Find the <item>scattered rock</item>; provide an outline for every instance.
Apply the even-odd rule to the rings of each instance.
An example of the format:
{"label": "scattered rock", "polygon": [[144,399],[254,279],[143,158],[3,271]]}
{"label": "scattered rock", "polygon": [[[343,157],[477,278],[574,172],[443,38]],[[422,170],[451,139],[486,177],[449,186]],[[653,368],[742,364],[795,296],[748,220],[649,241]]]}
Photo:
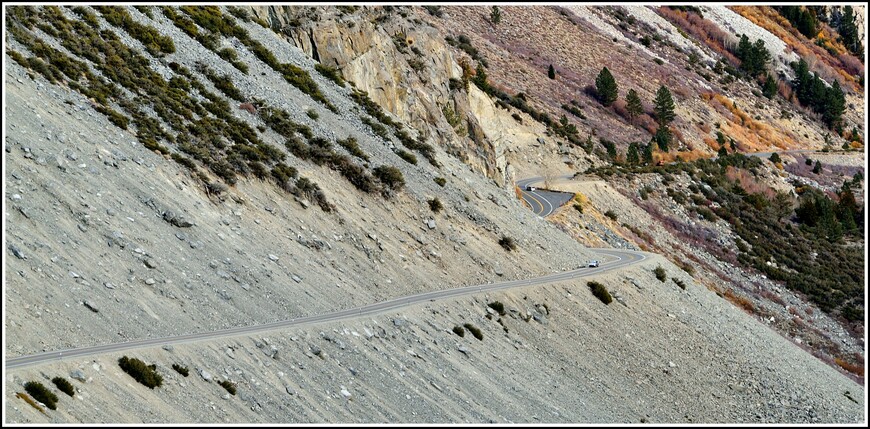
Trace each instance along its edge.
{"label": "scattered rock", "polygon": [[292,275],[291,278],[297,283],[301,283],[301,281],[302,279],[296,275]]}
{"label": "scattered rock", "polygon": [[203,369],[200,369],[199,372],[201,377],[206,381],[210,382],[212,379],[212,375],[207,371]]}
{"label": "scattered rock", "polygon": [[393,319],[393,324],[397,327],[401,327],[407,325],[407,321],[403,319]]}
{"label": "scattered rock", "polygon": [[285,386],[285,389],[288,394],[292,396],[295,396],[297,392],[290,386],[288,385],[289,386]]}
{"label": "scattered rock", "polygon": [[436,226],[435,220],[433,219],[428,219],[427,221],[426,219],[426,224],[429,229],[434,229]]}
{"label": "scattered rock", "polygon": [[271,254],[268,255],[268,256],[270,260],[274,261],[278,261],[278,256]]}
{"label": "scattered rock", "polygon": [[166,351],[170,352],[174,351],[174,347],[171,345],[167,344],[167,345],[162,346],[162,349]]}
{"label": "scattered rock", "polygon": [[183,241],[187,239],[187,235],[181,232],[177,232],[175,235],[176,238]]}
{"label": "scattered rock", "polygon": [[115,289],[116,287],[113,283],[107,282],[105,282],[104,285],[106,288],[111,289]]}
{"label": "scattered rock", "polygon": [[86,376],[83,371],[79,370],[75,370],[70,372],[70,377],[79,381],[84,382],[87,380]]}
{"label": "scattered rock", "polygon": [[152,259],[150,258],[146,258],[144,262],[145,266],[152,269],[156,268],[157,266],[156,262]]}
{"label": "scattered rock", "polygon": [[232,349],[231,348],[227,348],[225,351],[228,356],[233,359],[235,359],[234,353]]}
{"label": "scattered rock", "polygon": [[13,253],[13,255],[20,259],[27,259],[23,252],[15,246],[10,244],[9,246],[9,250]]}
{"label": "scattered rock", "polygon": [[152,278],[149,278],[145,280],[145,283],[148,285],[153,285],[157,282]]}
{"label": "scattered rock", "polygon": [[95,313],[98,313],[99,311],[92,303],[86,300],[87,301],[83,301],[83,305],[90,310]]}
{"label": "scattered rock", "polygon": [[460,345],[461,346],[458,346],[457,350],[462,353],[466,355],[470,354],[469,353],[469,352],[465,347]]}
{"label": "scattered rock", "polygon": [[163,219],[169,223],[175,226],[182,228],[190,227],[194,225],[194,224],[190,222],[170,211],[163,212]]}
{"label": "scattered rock", "polygon": [[341,386],[341,390],[340,391],[341,395],[345,397],[345,398],[349,398],[352,396],[350,392],[343,386]]}

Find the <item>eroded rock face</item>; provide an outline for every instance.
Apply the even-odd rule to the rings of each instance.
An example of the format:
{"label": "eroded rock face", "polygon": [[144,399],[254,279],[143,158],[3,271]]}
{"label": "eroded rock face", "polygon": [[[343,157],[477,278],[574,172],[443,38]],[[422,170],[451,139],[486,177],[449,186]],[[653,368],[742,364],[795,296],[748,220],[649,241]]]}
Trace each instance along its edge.
{"label": "eroded rock face", "polygon": [[[524,134],[517,132],[516,121],[506,111],[497,109],[493,102],[472,84],[467,91],[450,91],[449,79],[461,79],[462,72],[457,60],[436,29],[423,25],[416,25],[394,13],[390,19],[375,23],[384,10],[365,8],[346,14],[335,8],[313,8],[282,6],[251,6],[252,12],[286,35],[288,41],[322,64],[339,69],[343,77],[365,92],[386,111],[410,124],[425,137],[427,143],[440,146],[469,165],[474,170],[485,174],[501,185],[512,183],[507,174],[508,161],[505,156],[505,148],[517,139],[535,138],[531,132]],[[442,110],[445,105],[453,109],[459,119],[456,129],[448,123]]]}

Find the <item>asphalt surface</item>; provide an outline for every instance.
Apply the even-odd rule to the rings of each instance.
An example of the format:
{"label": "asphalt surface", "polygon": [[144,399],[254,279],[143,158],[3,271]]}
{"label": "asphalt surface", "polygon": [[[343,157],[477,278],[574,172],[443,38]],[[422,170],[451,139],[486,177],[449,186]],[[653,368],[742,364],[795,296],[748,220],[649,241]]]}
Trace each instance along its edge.
{"label": "asphalt surface", "polygon": [[[6,359],[4,368],[9,369],[31,366],[53,361],[162,345],[186,343],[208,340],[224,337],[250,335],[278,329],[305,326],[375,315],[408,307],[412,305],[479,293],[528,286],[539,285],[584,277],[618,269],[641,262],[648,257],[645,252],[611,249],[595,249],[596,253],[602,255],[604,259],[599,267],[593,268],[582,267],[577,269],[530,279],[508,281],[426,292],[360,307],[319,315],[281,321],[260,325],[239,327],[224,330],[169,337],[164,337],[57,351],[52,351]],[[577,261],[583,265],[587,261]]]}
{"label": "asphalt surface", "polygon": [[[532,177],[515,182],[519,188],[523,199],[531,208],[534,213],[544,218],[549,215],[572,198],[573,194],[565,192],[555,192],[546,190],[538,189],[534,191],[525,191],[528,185],[536,186],[539,182],[543,182],[543,177]],[[560,179],[564,177],[568,178],[572,177],[570,174],[566,176],[560,176]]]}

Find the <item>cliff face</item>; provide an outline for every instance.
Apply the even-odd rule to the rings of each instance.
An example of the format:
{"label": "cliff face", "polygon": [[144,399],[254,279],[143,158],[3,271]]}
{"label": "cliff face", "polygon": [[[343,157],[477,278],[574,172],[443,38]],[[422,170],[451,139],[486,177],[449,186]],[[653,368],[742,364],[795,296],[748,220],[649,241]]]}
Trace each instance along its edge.
{"label": "cliff face", "polygon": [[[507,111],[494,108],[492,101],[472,85],[468,90],[450,90],[450,78],[461,80],[462,72],[455,57],[437,30],[412,17],[412,11],[397,13],[384,12],[383,8],[336,9],[277,6],[251,6],[253,13],[281,31],[291,43],[322,64],[339,69],[344,78],[360,89],[387,111],[413,127],[431,143],[443,145],[447,151],[503,186],[512,182],[509,172],[506,148],[512,143],[532,143],[537,138],[531,130],[521,126],[507,135],[505,124],[518,125]],[[444,117],[447,109],[453,112],[453,125]]]}

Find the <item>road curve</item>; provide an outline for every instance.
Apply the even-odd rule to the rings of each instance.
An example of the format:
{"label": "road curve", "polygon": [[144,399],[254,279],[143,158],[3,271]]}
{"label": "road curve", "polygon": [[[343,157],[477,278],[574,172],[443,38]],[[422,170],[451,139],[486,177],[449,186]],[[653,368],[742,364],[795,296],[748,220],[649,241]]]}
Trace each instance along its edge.
{"label": "road curve", "polygon": [[[523,200],[527,202],[534,213],[542,217],[545,217],[551,214],[563,204],[572,198],[571,193],[559,192],[554,192],[545,190],[525,191],[527,185],[533,184],[541,181],[542,177],[533,177],[516,181],[516,184],[520,190]],[[573,177],[570,175],[563,177]]]}
{"label": "road curve", "polygon": [[[584,277],[618,269],[641,262],[649,256],[644,252],[613,249],[595,249],[596,253],[606,256],[608,260],[596,268],[582,268],[530,279],[523,279],[426,292],[360,307],[319,315],[281,321],[259,325],[239,327],[216,331],[133,341],[57,351],[52,351],[6,359],[5,366],[6,370],[31,366],[53,361],[162,345],[194,342],[232,336],[248,335],[278,329],[311,325],[327,322],[352,319],[396,310],[427,301],[435,301],[483,292],[502,290],[518,287],[538,285]],[[582,264],[586,261],[578,261]]]}

